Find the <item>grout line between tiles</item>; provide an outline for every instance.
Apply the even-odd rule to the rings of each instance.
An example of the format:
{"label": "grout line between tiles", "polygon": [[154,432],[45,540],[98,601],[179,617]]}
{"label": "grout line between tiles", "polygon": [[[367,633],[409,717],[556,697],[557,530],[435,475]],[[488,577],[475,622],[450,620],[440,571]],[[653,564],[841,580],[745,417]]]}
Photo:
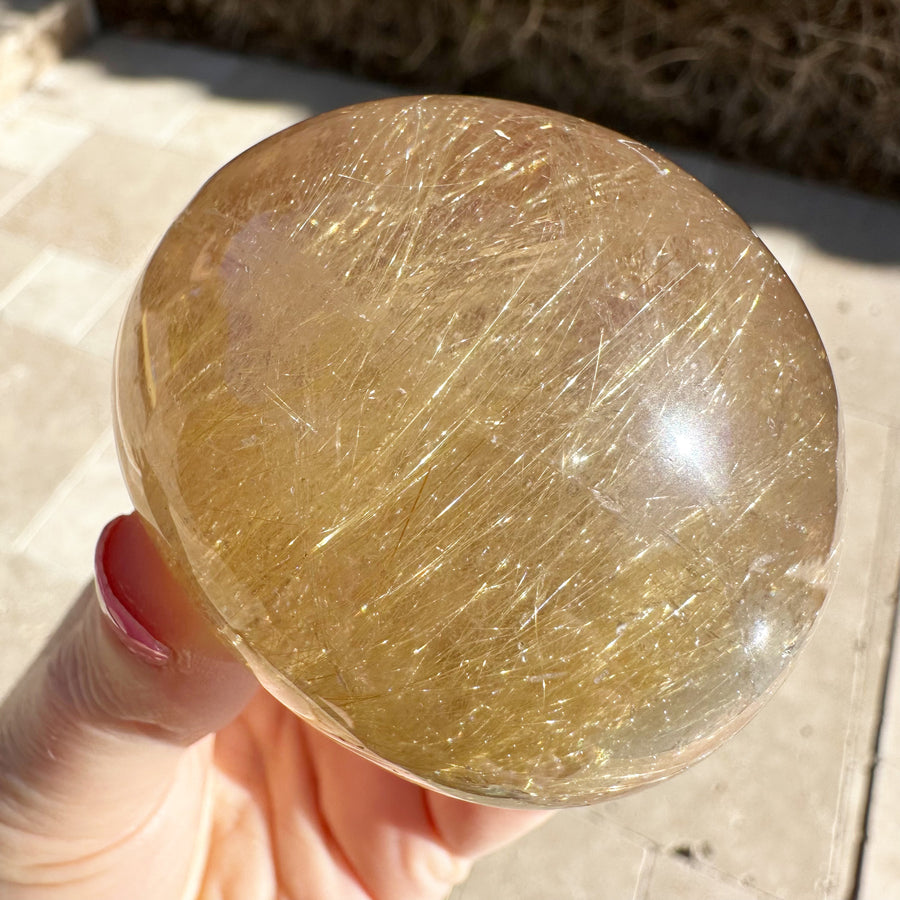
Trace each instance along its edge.
{"label": "grout line between tiles", "polygon": [[56,125],[75,128],[81,133],[79,138],[67,147],[65,151],[54,157],[39,168],[19,169],[12,165],[7,164],[7,168],[24,176],[42,179],[59,166],[89,138],[95,133],[94,128],[87,122],[82,119],[55,113],[47,113],[41,110],[26,109],[13,112],[7,107],[0,106],[0,123],[14,122],[24,114],[39,122],[52,126]]}
{"label": "grout line between tiles", "polygon": [[52,516],[56,510],[84,476],[92,464],[100,458],[113,441],[112,428],[108,427],[69,472],[57,485],[50,496],[12,543],[9,549],[14,553],[25,553],[28,545],[40,529]]}
{"label": "grout line between tiles", "polygon": [[892,434],[900,428],[900,420],[891,415],[878,412],[864,407],[842,402],[839,395],[839,406],[843,418],[852,417],[866,422],[872,424],[878,425],[889,430]]}
{"label": "grout line between tiles", "polygon": [[117,274],[108,288],[101,292],[97,300],[87,313],[83,316],[71,335],[73,345],[78,346],[97,323],[112,306],[121,294],[128,286],[136,283],[140,273],[140,269],[128,267]]}
{"label": "grout line between tiles", "polygon": [[48,173],[44,172],[40,173],[32,173],[22,178],[21,182],[12,189],[4,198],[0,199],[0,218],[6,215],[11,209],[40,183]]}
{"label": "grout line between tiles", "polygon": [[[900,665],[900,655],[897,651],[897,629],[900,624],[900,586],[897,582],[898,574],[894,571],[894,586],[892,591],[893,603],[889,627],[888,646],[881,679],[878,707],[877,725],[870,746],[870,756],[866,768],[867,786],[852,882],[848,900],[860,900],[869,834],[870,820],[873,809],[877,767],[879,763],[879,752],[885,721],[886,704],[892,665]],[[900,428],[891,428],[886,459],[886,478],[890,479],[900,456]],[[885,500],[879,512],[879,531],[882,538],[884,534],[883,525],[890,512],[889,492],[885,490]],[[881,540],[876,540],[873,567],[879,556]],[[890,488],[890,481],[884,486]],[[877,589],[877,583],[872,582]]]}
{"label": "grout line between tiles", "polygon": [[49,245],[42,248],[31,262],[26,265],[0,292],[0,313],[27,284],[32,281],[57,253],[55,246]]}
{"label": "grout line between tiles", "polygon": [[[859,735],[852,716],[848,720],[842,747],[840,775],[835,815],[832,824],[828,861],[824,881],[824,899],[829,900],[839,900],[833,891],[840,880],[840,869],[846,853],[840,851],[864,828],[868,805],[864,805],[865,811],[861,817],[862,821],[848,822],[849,807],[852,791],[850,780],[857,773],[852,770],[854,757],[860,748],[858,744]],[[851,695],[851,709],[858,709],[861,705],[861,700],[865,687],[871,642],[867,642],[865,650],[861,650],[857,653],[852,676]],[[874,612],[874,601],[872,587],[870,582],[868,604],[855,637],[858,646],[861,641],[861,635],[868,631]],[[873,757],[880,727],[879,720],[872,742],[867,745]],[[863,776],[868,778],[867,790],[871,790],[871,766],[863,762],[862,768],[870,770]],[[883,709],[883,700],[878,709]]]}
{"label": "grout line between tiles", "polygon": [[645,847],[642,856],[632,900],[648,900],[649,888],[653,870],[659,851],[656,847]]}
{"label": "grout line between tiles", "polygon": [[[823,900],[846,900],[845,896],[836,892],[844,883],[854,881],[854,847],[858,858],[860,836],[864,831],[867,806],[863,803],[863,810],[854,810],[854,798],[871,789],[871,773],[883,708],[882,700],[875,732],[867,738],[856,726],[852,714],[844,733],[841,758],[841,774],[838,785],[836,810],[832,825],[827,866],[821,884]],[[881,587],[878,571],[892,509],[891,496],[894,455],[896,451],[894,429],[886,426],[887,436],[883,459],[884,473],[881,480],[876,516],[877,526],[867,570],[865,594],[861,597],[862,611],[854,637],[856,648],[850,688],[851,710],[862,709],[867,685],[887,682],[891,647],[887,648],[880,670],[872,667],[873,658],[877,661],[877,650],[873,650],[873,641],[868,637],[879,614]],[[870,418],[863,417],[844,408],[844,419],[872,422]]]}

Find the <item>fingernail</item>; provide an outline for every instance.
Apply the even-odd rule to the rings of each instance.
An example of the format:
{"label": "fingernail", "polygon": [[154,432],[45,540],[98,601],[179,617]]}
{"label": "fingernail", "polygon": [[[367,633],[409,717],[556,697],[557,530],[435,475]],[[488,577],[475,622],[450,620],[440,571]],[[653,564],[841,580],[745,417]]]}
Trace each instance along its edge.
{"label": "fingernail", "polygon": [[108,564],[111,539],[117,527],[127,517],[121,516],[109,522],[102,531],[97,543],[94,562],[96,591],[102,612],[118,638],[128,650],[152,665],[163,666],[172,656],[169,648],[156,639],[136,618],[131,608],[125,593],[110,575]]}

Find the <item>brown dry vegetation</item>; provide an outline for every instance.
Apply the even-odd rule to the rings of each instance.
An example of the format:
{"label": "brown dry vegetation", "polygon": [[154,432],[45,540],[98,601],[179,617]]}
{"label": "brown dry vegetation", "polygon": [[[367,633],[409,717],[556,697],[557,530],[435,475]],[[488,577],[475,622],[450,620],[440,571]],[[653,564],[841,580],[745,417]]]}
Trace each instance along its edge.
{"label": "brown dry vegetation", "polygon": [[854,185],[870,191],[900,198],[900,0],[564,0],[133,0],[99,0],[100,13],[108,23],[235,49],[269,53],[383,79],[417,90],[479,93],[524,99],[576,113],[640,137],[711,149],[729,157],[762,163],[798,174]]}

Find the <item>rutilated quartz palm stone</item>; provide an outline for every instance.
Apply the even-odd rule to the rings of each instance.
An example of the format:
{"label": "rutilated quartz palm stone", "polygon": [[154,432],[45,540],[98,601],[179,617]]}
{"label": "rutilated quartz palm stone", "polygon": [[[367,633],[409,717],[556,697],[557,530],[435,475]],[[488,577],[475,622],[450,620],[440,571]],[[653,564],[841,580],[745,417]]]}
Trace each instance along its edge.
{"label": "rutilated quartz palm stone", "polygon": [[117,351],[116,410],[120,455],[132,498],[178,576],[271,692],[305,718],[403,775],[454,794],[513,805],[575,806],[663,778],[703,756],[744,723],[774,686],[816,617],[829,585],[839,493],[839,422],[834,385],[823,347],[801,299],[767,249],[739,218],[699,183],[652,150],[594,124],[526,105],[464,97],[397,98],[343,109],[308,120],[257,145],[217,172],[172,226],[150,262],[125,316]]}

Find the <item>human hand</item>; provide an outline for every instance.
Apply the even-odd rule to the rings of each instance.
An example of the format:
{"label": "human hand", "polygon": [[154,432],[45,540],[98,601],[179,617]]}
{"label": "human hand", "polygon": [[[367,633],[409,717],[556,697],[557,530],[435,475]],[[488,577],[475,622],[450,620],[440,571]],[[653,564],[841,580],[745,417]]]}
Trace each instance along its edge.
{"label": "human hand", "polygon": [[438,795],[394,776],[315,731],[260,689],[245,667],[215,638],[165,568],[135,514],[107,525],[98,546],[99,605],[90,585],[0,710],[0,896],[8,900],[263,900],[437,900],[465,876],[474,859],[536,826],[546,814],[490,808]]}

